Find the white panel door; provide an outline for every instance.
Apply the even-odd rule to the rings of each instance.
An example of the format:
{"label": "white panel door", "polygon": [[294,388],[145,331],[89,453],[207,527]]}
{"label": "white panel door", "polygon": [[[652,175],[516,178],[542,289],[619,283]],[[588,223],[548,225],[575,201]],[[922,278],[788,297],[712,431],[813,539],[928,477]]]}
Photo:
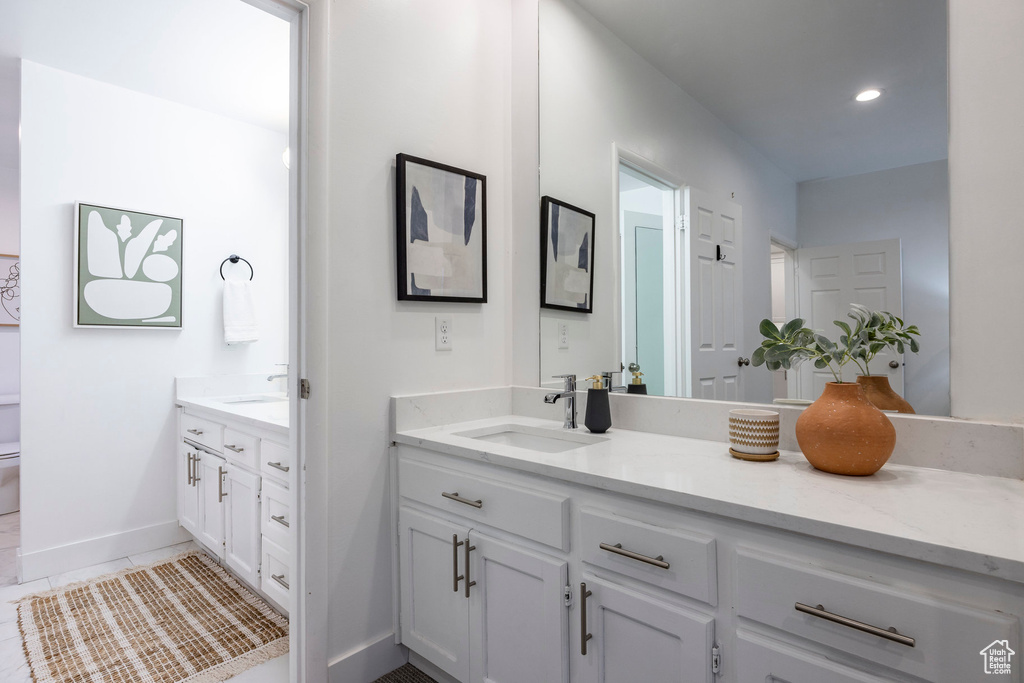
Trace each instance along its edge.
{"label": "white panel door", "polygon": [[711,683],[713,679],[711,664],[711,650],[714,639],[714,621],[712,617],[619,587],[584,575],[585,586],[592,593],[586,600],[586,625],[581,618],[581,608],[585,595],[580,587],[575,611],[579,633],[574,635],[574,652],[581,653],[579,638],[589,633],[593,636],[587,643],[587,654],[575,655],[580,669],[579,683],[637,683],[641,681],[664,683]]}
{"label": "white panel door", "polygon": [[686,188],[685,223],[688,234],[687,245],[689,269],[690,341],[688,374],[691,396],[695,398],[730,400],[744,400],[741,369],[737,362],[743,349],[741,247],[742,231],[742,212],[739,204],[715,198],[693,188]]}
{"label": "white panel door", "polygon": [[260,476],[248,472],[228,463],[224,479],[225,533],[225,563],[251,585],[257,585],[260,559],[260,503],[259,499],[260,487]]}
{"label": "white panel door", "polygon": [[563,600],[563,590],[567,583],[567,562],[504,543],[471,531],[471,580],[477,583],[470,588],[470,621],[471,683],[522,683],[528,681],[551,683],[566,683],[568,675],[568,615]]}
{"label": "white panel door", "polygon": [[225,460],[221,457],[200,451],[199,472],[199,526],[198,540],[223,560],[224,555],[224,506],[222,500],[225,470]]}
{"label": "white panel door", "polygon": [[402,506],[399,511],[399,552],[401,596],[401,635],[403,643],[418,654],[460,681],[467,681],[469,676],[469,601],[465,596],[465,543],[469,529]]}
{"label": "white panel door", "polygon": [[178,491],[179,496],[178,505],[179,524],[193,535],[198,535],[199,521],[199,490],[198,482],[193,482],[193,477],[198,469],[198,465],[193,461],[198,455],[198,451],[182,441],[179,447]]}
{"label": "white panel door", "polygon": [[[805,325],[836,341],[841,333],[832,321],[839,320],[854,324],[847,316],[852,302],[872,309],[888,311],[903,318],[900,239],[892,239],[831,246],[803,248],[797,250],[798,272],[798,316],[805,320]],[[798,368],[799,398],[813,400],[820,396],[826,382],[835,381],[828,369],[815,369],[811,363],[802,363]],[[870,367],[872,374],[888,376],[890,384],[897,393],[903,394],[903,359],[887,351],[877,355]],[[859,371],[852,363],[844,367],[844,381],[854,381]],[[891,361],[896,361],[896,369],[889,366]]]}

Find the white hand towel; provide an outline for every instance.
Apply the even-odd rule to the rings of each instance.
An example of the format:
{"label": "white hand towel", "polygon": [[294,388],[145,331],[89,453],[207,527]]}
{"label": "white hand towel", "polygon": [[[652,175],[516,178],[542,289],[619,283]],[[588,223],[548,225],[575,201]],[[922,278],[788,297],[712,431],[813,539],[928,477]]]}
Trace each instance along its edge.
{"label": "white hand towel", "polygon": [[226,344],[233,344],[253,342],[260,339],[250,281],[246,280],[226,280],[224,284],[223,297],[224,333]]}

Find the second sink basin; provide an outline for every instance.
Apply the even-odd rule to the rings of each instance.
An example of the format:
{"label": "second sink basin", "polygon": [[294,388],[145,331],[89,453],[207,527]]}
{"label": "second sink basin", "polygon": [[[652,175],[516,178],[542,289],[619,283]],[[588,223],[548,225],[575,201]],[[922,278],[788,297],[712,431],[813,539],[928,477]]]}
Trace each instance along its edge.
{"label": "second sink basin", "polygon": [[562,430],[555,430],[516,424],[505,424],[455,433],[455,435],[482,441],[542,452],[557,453],[607,441],[607,438],[584,433]]}

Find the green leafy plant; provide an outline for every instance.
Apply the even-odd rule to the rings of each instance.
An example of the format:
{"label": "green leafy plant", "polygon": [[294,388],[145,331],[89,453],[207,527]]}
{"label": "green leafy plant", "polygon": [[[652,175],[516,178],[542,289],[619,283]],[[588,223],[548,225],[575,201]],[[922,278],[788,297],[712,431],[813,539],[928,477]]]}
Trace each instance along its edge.
{"label": "green leafy plant", "polygon": [[751,356],[751,363],[755,366],[765,365],[770,370],[789,369],[806,360],[812,360],[817,369],[828,368],[837,382],[842,383],[842,368],[851,361],[866,375],[870,375],[868,367],[871,360],[886,347],[902,354],[908,349],[916,354],[919,350],[919,343],[915,337],[921,334],[915,325],[906,325],[902,319],[888,312],[872,310],[854,303],[848,316],[855,322],[853,326],[843,321],[833,321],[842,333],[836,342],[821,334],[805,327],[803,319],[797,318],[786,323],[781,329],[768,319],[763,319],[758,330],[765,338],[761,345]]}
{"label": "green leafy plant", "polygon": [[906,325],[902,319],[886,311],[873,311],[861,305],[852,304],[848,316],[855,321],[855,327],[851,328],[848,324],[835,320],[836,325],[843,329],[848,337],[859,339],[853,359],[864,375],[870,376],[869,363],[884,349],[889,348],[902,355],[908,350],[918,354],[920,346],[916,337],[921,335],[916,325]]}
{"label": "green leafy plant", "polygon": [[858,344],[855,338],[851,348],[851,335],[844,335],[838,344],[823,335],[805,327],[803,319],[797,318],[788,322],[780,329],[769,319],[763,319],[758,329],[765,339],[759,348],[755,350],[751,356],[751,363],[755,366],[766,365],[769,370],[789,369],[806,360],[813,360],[815,367],[821,369],[828,368],[837,382],[842,383],[842,367],[852,360]]}

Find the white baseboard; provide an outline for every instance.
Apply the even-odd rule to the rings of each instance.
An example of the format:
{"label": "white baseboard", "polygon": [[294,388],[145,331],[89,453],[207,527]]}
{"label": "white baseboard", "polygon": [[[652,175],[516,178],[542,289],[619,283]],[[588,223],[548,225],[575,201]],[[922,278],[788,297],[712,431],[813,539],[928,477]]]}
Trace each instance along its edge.
{"label": "white baseboard", "polygon": [[370,683],[385,674],[404,665],[408,660],[408,649],[395,643],[395,634],[389,632],[342,655],[331,660],[328,667],[329,683]]}
{"label": "white baseboard", "polygon": [[28,553],[22,552],[20,557],[21,565],[20,581],[25,582],[58,574],[188,541],[192,538],[175,520],[150,526],[86,540],[66,545]]}

